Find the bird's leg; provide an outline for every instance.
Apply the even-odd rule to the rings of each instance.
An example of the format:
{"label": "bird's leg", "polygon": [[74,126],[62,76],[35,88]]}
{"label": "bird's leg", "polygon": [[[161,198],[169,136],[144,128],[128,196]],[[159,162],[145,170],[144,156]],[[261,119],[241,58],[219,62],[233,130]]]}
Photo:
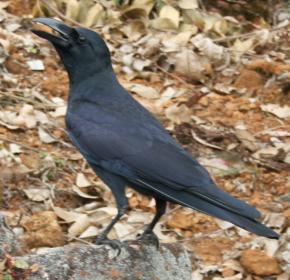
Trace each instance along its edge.
{"label": "bird's leg", "polygon": [[166,201],[158,198],[155,198],[156,204],[156,213],[153,219],[150,224],[149,224],[141,235],[138,239],[141,241],[151,241],[155,244],[157,248],[159,247],[159,243],[158,238],[153,231],[154,228],[156,224],[164,213],[165,213],[166,207]]}
{"label": "bird's leg", "polygon": [[99,244],[107,244],[116,249],[120,250],[121,246],[121,242],[117,240],[109,240],[107,236],[113,227],[120,219],[126,212],[128,208],[128,202],[127,198],[125,194],[126,182],[120,177],[104,171],[94,166],[94,169],[99,176],[110,188],[115,198],[118,210],[117,214],[110,223],[103,231],[94,241],[94,243]]}
{"label": "bird's leg", "polygon": [[112,248],[120,250],[121,244],[120,244],[121,242],[117,240],[109,240],[107,236],[113,227],[126,212],[128,208],[128,205],[124,205],[119,208],[118,206],[118,212],[117,214],[110,223],[103,231],[94,241],[94,243],[99,244],[107,244],[111,246]]}

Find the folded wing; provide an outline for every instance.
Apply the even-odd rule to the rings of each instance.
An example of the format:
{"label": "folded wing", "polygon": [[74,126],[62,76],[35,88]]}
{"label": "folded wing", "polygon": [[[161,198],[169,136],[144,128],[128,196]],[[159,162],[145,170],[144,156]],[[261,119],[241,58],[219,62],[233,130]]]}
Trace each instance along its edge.
{"label": "folded wing", "polygon": [[258,234],[277,237],[276,233],[254,220],[260,217],[260,213],[252,206],[231,196],[217,187],[205,169],[185,151],[177,145],[174,145],[171,140],[167,141],[164,135],[161,137],[150,134],[147,130],[141,127],[131,127],[128,123],[114,122],[114,127],[109,124],[97,124],[91,121],[82,122],[82,126],[77,125],[71,131],[71,137],[89,162],[96,164],[111,172],[125,177],[133,183],[152,190],[171,200],[194,209],[231,222],[241,227],[249,230]]}

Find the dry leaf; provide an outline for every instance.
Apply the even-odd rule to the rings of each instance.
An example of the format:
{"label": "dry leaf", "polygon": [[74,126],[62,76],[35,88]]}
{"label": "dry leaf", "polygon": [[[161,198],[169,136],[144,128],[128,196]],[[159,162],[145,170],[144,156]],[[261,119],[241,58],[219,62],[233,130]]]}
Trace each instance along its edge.
{"label": "dry leaf", "polygon": [[190,50],[186,48],[183,48],[181,52],[176,55],[174,60],[175,64],[175,71],[183,75],[192,81],[197,81],[201,82],[205,78],[206,70],[207,66],[210,65],[206,58],[205,57],[201,57]]}
{"label": "dry leaf", "polygon": [[83,24],[88,27],[97,26],[103,24],[103,19],[104,11],[103,7],[99,4],[97,2],[87,13],[87,15],[85,20]]}
{"label": "dry leaf", "polygon": [[165,113],[166,117],[174,123],[179,124],[186,122],[190,122],[191,118],[191,111],[187,106],[183,104],[179,106],[175,104],[171,105],[173,106],[168,107],[165,111]]}
{"label": "dry leaf", "polygon": [[86,215],[82,214],[84,215],[79,216],[71,226],[69,227],[68,232],[69,237],[76,237],[83,233],[90,225],[90,218]]}
{"label": "dry leaf", "polygon": [[80,3],[76,0],[67,0],[66,3],[66,17],[73,19],[77,19],[77,15],[78,17]]}
{"label": "dry leaf", "polygon": [[97,196],[95,196],[87,194],[81,191],[77,186],[73,185],[72,188],[72,190],[76,193],[81,197],[91,199],[95,199],[99,197]]}
{"label": "dry leaf", "polygon": [[43,128],[39,127],[38,129],[38,133],[39,139],[44,143],[48,143],[46,144],[57,142],[57,140],[48,134]]}
{"label": "dry leaf", "polygon": [[137,9],[145,11],[144,12],[145,16],[149,15],[155,3],[155,1],[153,0],[134,0],[134,1],[133,5],[130,5],[125,11],[127,16],[129,10],[132,14],[136,12]]}
{"label": "dry leaf", "polygon": [[92,185],[92,184],[86,177],[83,173],[77,173],[76,180],[76,184],[79,188],[88,187]]}
{"label": "dry leaf", "polygon": [[279,246],[279,242],[278,240],[270,239],[266,239],[265,237],[264,243],[266,254],[271,257],[274,257],[279,248],[280,244]]}
{"label": "dry leaf", "polygon": [[186,45],[189,41],[189,40],[193,33],[192,31],[183,31],[185,32],[181,32],[176,35],[168,35],[163,37],[162,42],[163,46],[165,47],[164,50],[166,52],[178,51],[180,48],[180,46],[186,46]]}
{"label": "dry leaf", "polygon": [[191,276],[191,279],[194,280],[203,280],[204,279],[202,274],[201,274],[199,269],[198,269],[194,271],[193,272]]}
{"label": "dry leaf", "polygon": [[117,235],[118,239],[122,239],[130,235],[134,230],[134,228],[128,224],[127,223],[123,224],[125,223],[118,223],[114,225],[114,228]]}
{"label": "dry leaf", "polygon": [[252,38],[249,39],[244,41],[242,41],[238,39],[235,41],[233,47],[232,45],[232,50],[237,52],[237,55],[241,55],[246,52],[252,49],[254,43],[254,39]]}
{"label": "dry leaf", "polygon": [[159,18],[154,19],[151,23],[154,28],[159,29],[177,29],[179,25],[180,18],[179,11],[169,5],[166,5],[162,7],[159,14]]}
{"label": "dry leaf", "polygon": [[36,59],[38,60],[31,60],[27,61],[28,66],[30,70],[35,71],[41,71],[45,70],[45,68],[42,60]]}
{"label": "dry leaf", "polygon": [[268,112],[275,115],[276,116],[280,118],[289,118],[290,116],[290,107],[286,105],[282,107],[276,104],[268,104],[264,105],[261,105],[261,109],[266,112]]}
{"label": "dry leaf", "polygon": [[53,204],[52,207],[55,213],[58,217],[62,219],[68,223],[74,222],[75,221],[79,218],[85,215],[83,214],[82,214],[70,211],[65,210],[59,207],[55,207]]}
{"label": "dry leaf", "polygon": [[30,189],[25,189],[23,190],[24,192],[30,200],[39,202],[47,200],[50,196],[50,190],[46,189],[34,188],[28,188]]}
{"label": "dry leaf", "polygon": [[19,145],[12,143],[10,144],[9,145],[9,149],[12,154],[18,154],[22,152],[21,147]]}
{"label": "dry leaf", "polygon": [[247,131],[248,130],[236,128],[235,133],[235,134],[237,137],[242,143],[246,148],[253,152],[257,151],[259,148],[258,144],[257,146],[257,141],[253,135]]}
{"label": "dry leaf", "polygon": [[278,154],[279,150],[278,148],[274,147],[265,147],[267,148],[263,148],[254,153],[252,156],[257,159],[271,159],[273,158]]}
{"label": "dry leaf", "polygon": [[159,97],[159,94],[157,90],[151,87],[146,86],[139,84],[131,84],[131,87],[130,85],[129,90],[133,92],[138,94],[140,96],[149,99],[155,99]]}
{"label": "dry leaf", "polygon": [[56,118],[60,117],[64,117],[66,114],[67,110],[67,106],[60,106],[62,107],[57,107],[54,112],[50,112],[50,114],[51,116]]}
{"label": "dry leaf", "polygon": [[193,139],[197,141],[199,143],[205,146],[220,150],[222,150],[222,148],[218,146],[211,144],[202,139],[201,139],[192,129],[191,132]]}
{"label": "dry leaf", "polygon": [[134,69],[140,72],[144,70],[144,68],[150,65],[151,65],[151,60],[146,59],[148,60],[146,60],[137,59],[133,60],[132,66],[133,68]]}
{"label": "dry leaf", "polygon": [[181,0],[179,1],[178,2],[178,6],[182,9],[197,9],[198,7],[198,0]]}
{"label": "dry leaf", "polygon": [[99,229],[97,227],[93,226],[89,226],[79,237],[80,238],[85,238],[94,237],[98,235],[99,233]]}
{"label": "dry leaf", "polygon": [[194,37],[193,37],[191,41],[195,47],[196,47],[206,56],[210,58],[215,60],[219,60],[223,59],[224,55],[225,52],[223,47],[216,44],[209,38],[204,36],[203,34],[199,34]]}
{"label": "dry leaf", "polygon": [[232,223],[218,219],[215,219],[216,224],[222,229],[225,230],[235,227]]}
{"label": "dry leaf", "polygon": [[203,31],[206,32],[211,31],[209,30],[213,30],[215,24],[219,19],[220,18],[214,15],[212,15],[206,14],[208,15],[204,15],[203,19],[204,23]]}

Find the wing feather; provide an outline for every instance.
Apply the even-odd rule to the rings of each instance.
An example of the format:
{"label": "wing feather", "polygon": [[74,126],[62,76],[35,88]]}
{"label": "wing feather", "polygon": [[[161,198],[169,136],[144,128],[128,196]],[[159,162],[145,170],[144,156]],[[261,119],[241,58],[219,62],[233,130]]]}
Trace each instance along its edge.
{"label": "wing feather", "polygon": [[72,140],[89,162],[101,166],[113,173],[126,177],[132,181],[139,179],[145,182],[151,182],[165,186],[169,193],[171,190],[181,191],[195,196],[216,206],[253,219],[259,218],[260,214],[255,208],[231,196],[217,187],[206,170],[184,150],[176,143],[172,142],[171,138],[161,132],[156,135],[148,133],[148,129],[118,120],[104,122],[87,120],[80,119],[76,116],[71,116],[69,120],[69,130]]}

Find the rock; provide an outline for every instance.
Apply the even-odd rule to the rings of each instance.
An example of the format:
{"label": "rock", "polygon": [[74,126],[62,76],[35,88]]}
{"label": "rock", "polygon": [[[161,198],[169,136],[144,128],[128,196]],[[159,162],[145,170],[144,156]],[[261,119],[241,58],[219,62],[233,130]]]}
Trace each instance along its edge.
{"label": "rock", "polygon": [[189,229],[192,225],[193,224],[192,213],[185,210],[180,210],[182,211],[177,211],[172,214],[168,220],[167,223],[168,226],[174,228],[185,229]]}
{"label": "rock", "polygon": [[5,222],[5,221],[4,217],[0,215],[0,260],[2,259],[5,253],[9,253],[10,254],[15,253],[19,253],[21,252],[21,248],[19,243],[16,240],[14,233],[8,227]]}
{"label": "rock", "polygon": [[219,237],[214,238],[216,239],[210,238],[204,238],[198,241],[194,241],[193,248],[195,253],[203,262],[208,263],[215,264],[222,261],[223,255],[223,253],[227,251],[232,250],[233,244],[233,243],[229,238]]}
{"label": "rock", "polygon": [[[3,217],[0,215],[0,265],[5,253],[12,254],[8,256],[9,262],[3,262],[1,267],[0,274],[1,279],[1,272],[5,271],[17,275],[22,279],[37,280],[41,279],[45,280],[62,279],[79,280],[77,279],[90,280],[112,280],[116,279],[121,280],[158,280],[174,280],[178,279],[191,280],[192,266],[190,257],[182,245],[178,244],[160,244],[158,249],[153,245],[133,241],[122,243],[120,254],[116,256],[116,251],[109,246],[101,246],[76,243],[67,245],[62,247],[40,249],[37,254],[29,254],[19,257],[13,257],[13,255],[23,253],[12,231],[7,227]],[[40,213],[42,218],[50,216],[50,211]],[[42,220],[38,217],[32,224],[37,220]]]}
{"label": "rock", "polygon": [[275,258],[267,256],[264,252],[258,250],[248,249],[243,251],[241,257],[240,261],[242,266],[249,272],[259,276],[268,276],[280,274],[282,271],[277,260]]}
{"label": "rock", "polygon": [[162,244],[158,250],[155,246],[146,244],[142,245],[133,243],[124,243],[119,256],[115,256],[115,251],[107,246],[102,246],[79,244],[73,244],[62,247],[48,249],[45,253],[29,255],[15,259],[24,261],[30,265],[38,265],[38,270],[28,276],[30,280],[49,279],[92,280],[112,280],[116,279],[121,280],[135,280],[139,279],[146,280],[151,280],[155,279],[162,280],[174,280],[178,279],[191,280],[191,264],[190,259],[183,247],[177,244]]}
{"label": "rock", "polygon": [[55,213],[51,211],[40,212],[35,214],[25,221],[22,225],[26,230],[26,234],[22,237],[22,241],[30,248],[45,247],[54,247],[64,245],[66,239],[64,234],[60,226],[57,221],[57,217]]}
{"label": "rock", "polygon": [[240,75],[237,79],[234,84],[235,87],[239,88],[254,89],[263,85],[264,83],[264,78],[260,74],[253,70],[243,69],[245,70],[242,70]]}

